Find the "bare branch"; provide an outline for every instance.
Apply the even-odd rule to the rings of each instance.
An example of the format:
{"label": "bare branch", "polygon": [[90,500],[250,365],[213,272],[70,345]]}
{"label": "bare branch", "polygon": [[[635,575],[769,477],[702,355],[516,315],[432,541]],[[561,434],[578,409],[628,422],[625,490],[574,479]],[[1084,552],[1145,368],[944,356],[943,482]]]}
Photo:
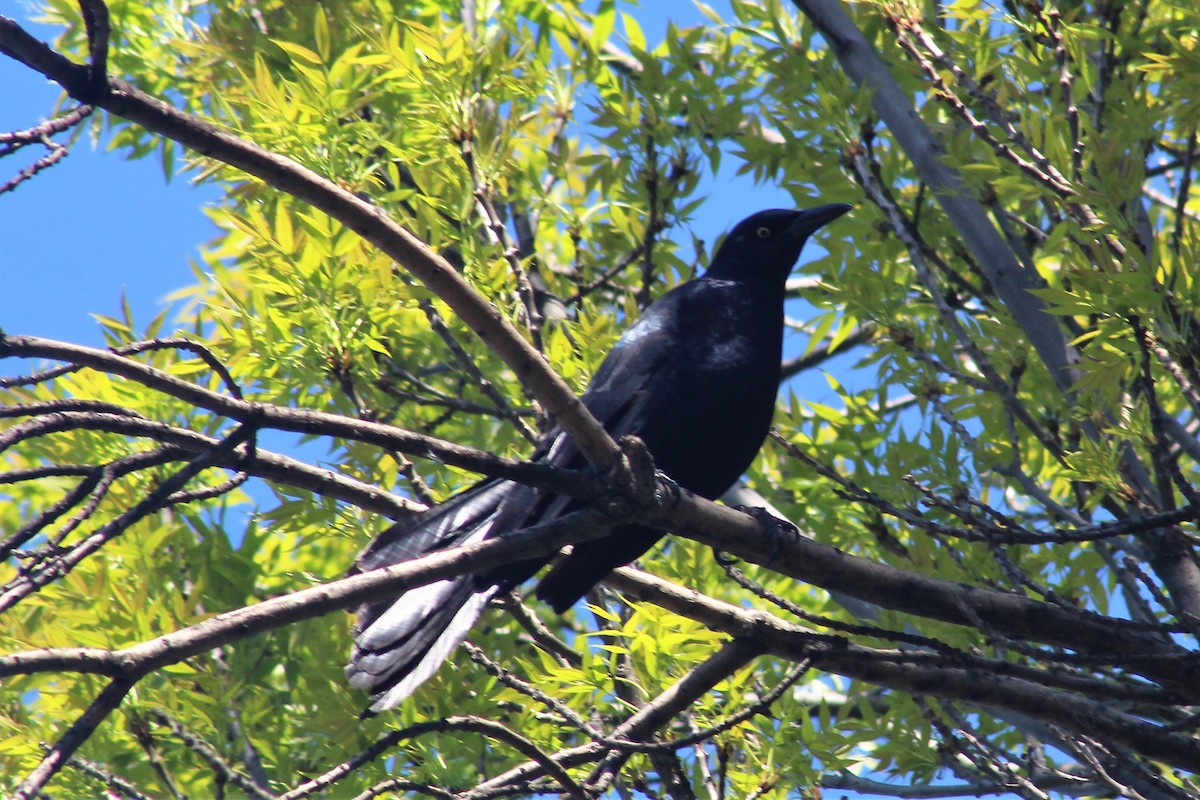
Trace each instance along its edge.
{"label": "bare branch", "polygon": [[621,589],[731,635],[745,637],[767,649],[771,654],[795,660],[811,659],[814,667],[916,694],[928,694],[1016,711],[1079,732],[1085,731],[1123,745],[1140,754],[1191,770],[1200,769],[1200,741],[1123,713],[1095,701],[1047,688],[1031,681],[948,663],[938,654],[867,649],[833,637],[817,635],[766,614],[726,604],[643,573],[638,581],[628,580],[629,570],[618,570],[610,577]]}
{"label": "bare branch", "polygon": [[573,496],[589,495],[588,478],[535,463],[527,463],[496,456],[450,442],[390,426],[333,414],[244,401],[214,392],[133,360],[107,351],[25,336],[0,336],[0,357],[38,357],[70,361],[75,368],[84,366],[127,378],[192,405],[260,429],[273,429],[351,439],[414,455],[432,458],[475,471],[543,486]]}
{"label": "bare branch", "polygon": [[150,798],[128,781],[90,761],[79,756],[74,756],[67,762],[69,766],[103,783],[113,793],[131,800],[150,800]]}
{"label": "bare branch", "polygon": [[394,594],[447,577],[480,571],[518,561],[547,555],[568,544],[604,536],[611,521],[597,511],[583,510],[563,516],[553,522],[525,529],[518,535],[488,540],[477,544],[435,553],[390,567],[370,571],[270,599],[243,608],[221,613],[203,622],[118,651],[89,648],[42,649],[22,652],[0,657],[0,676],[64,671],[99,674],[115,677],[149,672],[228,643],[337,610],[351,608],[381,594]]}
{"label": "bare branch", "polygon": [[104,0],[79,0],[79,5],[85,25],[91,54],[91,63],[89,67],[89,81],[93,92],[103,91],[107,84],[107,62],[110,33],[108,8]]}
{"label": "bare branch", "polygon": [[[671,719],[671,708],[679,709],[689,705],[734,671],[740,669],[761,652],[755,643],[735,639],[724,646],[721,651],[690,672],[679,682],[613,729],[611,737],[615,739],[637,741],[647,738]],[[543,774],[543,768],[535,762],[529,762],[483,782],[472,790],[461,794],[462,800],[492,797],[497,789],[526,782]],[[562,766],[568,767],[591,762],[602,756],[607,749],[598,742],[557,752],[553,759]]]}
{"label": "bare branch", "polygon": [[128,692],[133,688],[140,676],[123,676],[114,679],[51,748],[41,762],[23,781],[12,796],[12,800],[29,800],[41,796],[41,791],[50,779],[69,762],[78,748],[93,734],[96,729],[120,704]]}
{"label": "bare branch", "polygon": [[1037,641],[1130,662],[1130,669],[1154,679],[1186,697],[1196,697],[1196,687],[1200,685],[1200,655],[1179,647],[1131,622],[1031,600],[1026,597],[977,588],[880,564],[802,537],[783,537],[763,530],[751,516],[680,491],[669,514],[672,531],[805,582],[841,592],[879,606],[934,619],[975,627],[978,620],[1014,639]]}
{"label": "bare branch", "polygon": [[251,797],[260,800],[273,800],[277,796],[266,787],[260,786],[250,777],[233,768],[214,747],[159,709],[150,709],[147,713],[160,725],[168,729],[187,747],[197,754],[219,777],[221,782],[232,784]]}

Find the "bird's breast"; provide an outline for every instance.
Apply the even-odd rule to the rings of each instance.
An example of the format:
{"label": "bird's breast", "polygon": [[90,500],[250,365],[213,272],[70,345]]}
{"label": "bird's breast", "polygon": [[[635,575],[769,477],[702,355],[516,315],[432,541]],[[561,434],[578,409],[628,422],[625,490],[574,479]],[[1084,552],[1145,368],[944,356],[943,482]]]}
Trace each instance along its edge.
{"label": "bird's breast", "polygon": [[769,429],[778,387],[782,331],[782,302],[777,309],[757,307],[752,298],[732,292],[721,304],[701,303],[697,309],[682,309],[683,328],[693,333],[679,338],[680,352],[666,365],[667,390],[657,392],[647,411],[643,436],[657,466],[686,488],[710,499],[724,493],[751,464]]}

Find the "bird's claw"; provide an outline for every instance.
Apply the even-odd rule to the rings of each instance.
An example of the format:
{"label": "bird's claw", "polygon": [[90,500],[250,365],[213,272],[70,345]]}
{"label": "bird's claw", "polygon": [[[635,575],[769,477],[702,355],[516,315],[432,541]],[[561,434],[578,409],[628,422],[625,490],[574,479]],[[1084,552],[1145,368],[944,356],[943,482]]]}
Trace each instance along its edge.
{"label": "bird's claw", "polygon": [[771,564],[780,554],[785,536],[794,540],[800,536],[799,529],[789,521],[776,516],[763,507],[754,507],[735,505],[734,509],[752,516],[758,523],[769,544],[769,554],[766,563]]}
{"label": "bird's claw", "polygon": [[683,498],[683,489],[671,477],[661,470],[656,470],[655,476],[656,480],[656,499],[668,509],[676,508]]}
{"label": "bird's claw", "polygon": [[723,551],[715,550],[714,553],[714,559],[720,566],[725,567],[732,566],[737,562],[737,558]]}

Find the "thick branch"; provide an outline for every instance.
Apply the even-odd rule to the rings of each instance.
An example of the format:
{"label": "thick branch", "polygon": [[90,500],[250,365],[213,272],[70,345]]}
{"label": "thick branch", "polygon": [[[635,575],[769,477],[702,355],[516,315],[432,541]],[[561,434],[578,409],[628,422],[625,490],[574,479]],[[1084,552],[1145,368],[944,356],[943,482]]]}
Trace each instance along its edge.
{"label": "thick branch", "polygon": [[612,522],[596,511],[582,510],[512,535],[429,555],[400,564],[348,577],[217,615],[208,620],[125,649],[113,651],[94,648],[73,648],[30,650],[0,657],[0,676],[49,672],[76,672],[115,676],[141,675],[207,651],[214,647],[338,610],[352,608],[365,601],[402,592],[444,578],[480,571],[526,559],[547,556],[565,545],[606,535]]}
{"label": "thick branch", "polygon": [[1070,368],[1077,357],[1055,320],[1045,312],[1043,303],[1028,290],[1036,287],[1035,277],[1024,270],[960,174],[945,161],[945,149],[923,121],[900,85],[893,79],[887,65],[862,34],[838,0],[793,0],[794,5],[816,26],[848,75],[857,85],[871,88],[874,110],[887,125],[923,180],[930,188],[1013,317],[1024,330],[1061,390],[1068,392],[1073,382]]}
{"label": "thick branch", "polygon": [[1132,671],[1154,679],[1185,696],[1196,698],[1200,684],[1200,656],[1124,621],[1008,594],[927,576],[878,563],[799,536],[767,536],[753,518],[741,512],[709,502],[681,491],[673,508],[666,509],[661,525],[683,535],[785,575],[887,608],[923,617],[974,627],[983,622],[989,629],[1016,640],[1041,642],[1086,653],[1109,655]]}
{"label": "thick branch", "polygon": [[1011,710],[1082,733],[1120,743],[1145,756],[1193,771],[1200,769],[1200,740],[1116,711],[1104,704],[1025,680],[944,663],[939,654],[880,650],[854,645],[839,638],[814,633],[762,612],[740,608],[646,574],[637,575],[638,581],[627,581],[622,573],[611,578],[623,590],[735,637],[744,637],[765,647],[769,653],[793,660],[811,659],[813,667],[883,686],[920,695],[931,695]]}

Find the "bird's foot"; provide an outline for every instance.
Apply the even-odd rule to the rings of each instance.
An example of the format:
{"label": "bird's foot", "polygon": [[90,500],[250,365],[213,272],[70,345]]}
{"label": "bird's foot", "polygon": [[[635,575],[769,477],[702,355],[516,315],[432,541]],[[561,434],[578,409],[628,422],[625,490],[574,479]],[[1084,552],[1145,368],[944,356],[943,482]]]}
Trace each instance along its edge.
{"label": "bird's foot", "polygon": [[718,564],[724,567],[732,566],[737,563],[738,559],[724,551],[714,550],[714,558]]}
{"label": "bird's foot", "polygon": [[680,504],[684,496],[684,490],[668,475],[660,470],[656,470],[655,474],[656,482],[656,498],[665,509],[674,509]]}
{"label": "bird's foot", "polygon": [[736,505],[731,507],[754,517],[767,540],[770,549],[766,565],[771,564],[780,554],[785,536],[793,540],[800,536],[799,529],[792,523],[774,515],[764,507],[753,507]]}

